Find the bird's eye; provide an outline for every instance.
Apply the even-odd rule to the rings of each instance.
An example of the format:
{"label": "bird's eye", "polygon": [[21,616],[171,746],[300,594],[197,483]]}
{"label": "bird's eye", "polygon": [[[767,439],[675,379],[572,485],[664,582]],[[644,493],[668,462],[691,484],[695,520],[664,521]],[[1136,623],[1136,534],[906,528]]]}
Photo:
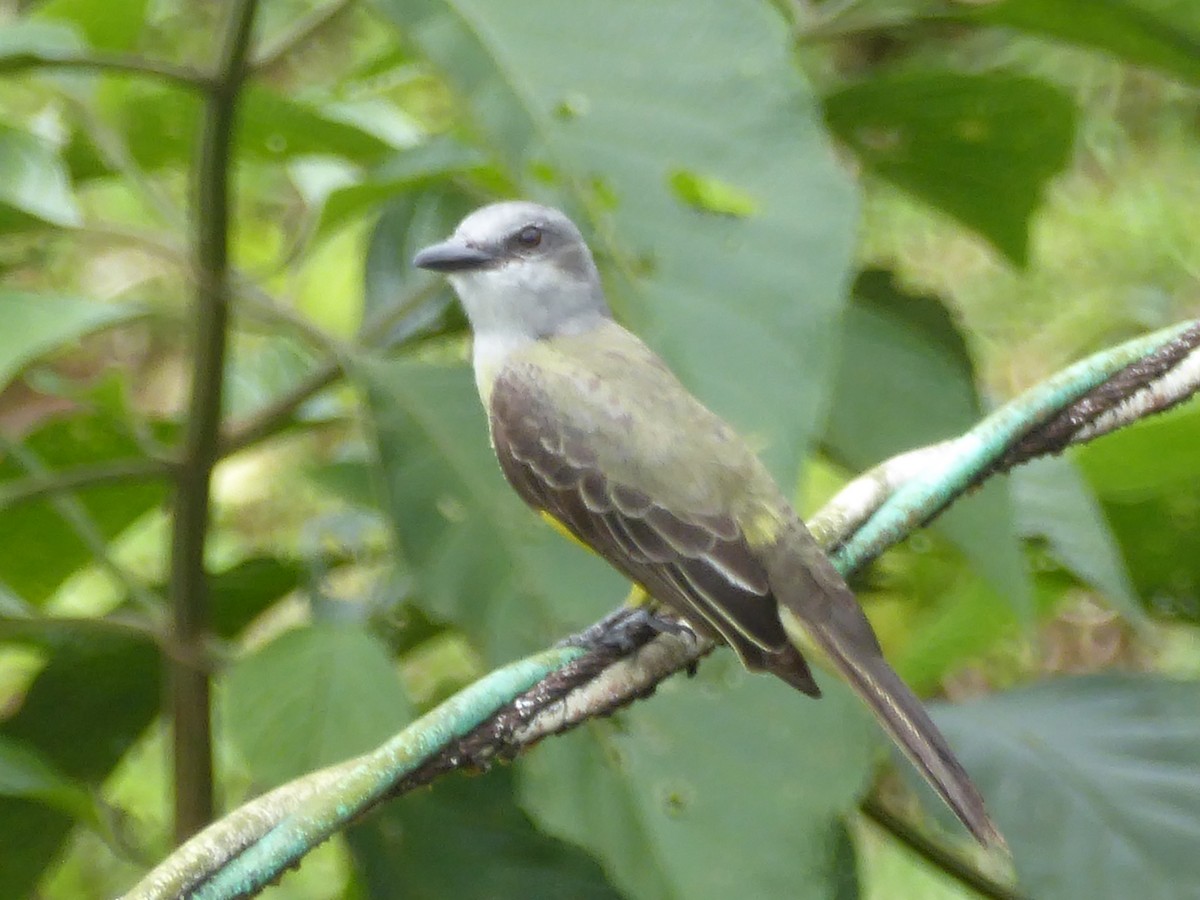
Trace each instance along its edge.
{"label": "bird's eye", "polygon": [[542,229],[532,224],[521,229],[515,236],[516,241],[521,247],[528,248],[534,248],[540,245],[543,235]]}

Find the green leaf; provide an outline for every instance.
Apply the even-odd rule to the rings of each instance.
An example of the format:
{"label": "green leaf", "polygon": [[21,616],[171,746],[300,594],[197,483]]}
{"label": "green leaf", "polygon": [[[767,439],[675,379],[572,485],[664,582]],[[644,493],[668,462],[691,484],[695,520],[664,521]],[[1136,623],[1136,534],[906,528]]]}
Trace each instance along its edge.
{"label": "green leaf", "polygon": [[38,223],[70,227],[81,223],[81,215],[75,200],[66,170],[58,156],[42,141],[28,133],[0,123],[0,232],[25,228]]}
{"label": "green leaf", "polygon": [[307,584],[309,580],[310,570],[300,561],[262,556],[245,559],[222,571],[209,575],[209,588],[211,612],[211,625],[215,633],[227,639],[235,638],[251,621],[271,606]]}
{"label": "green leaf", "polygon": [[652,701],[633,706],[615,722],[595,722],[577,732],[548,741],[521,761],[523,804],[543,827],[590,850],[625,895],[648,898],[836,898],[845,887],[841,819],[854,807],[868,779],[880,738],[862,707],[838,684],[817,703],[770,679],[744,673],[731,654],[722,653],[703,664],[699,679],[674,678],[661,686]]}
{"label": "green leaf", "polygon": [[1189,897],[1200,880],[1200,858],[1194,850],[1200,837],[1200,698],[1195,685],[1149,677],[1111,675],[1057,680],[960,706],[938,708],[936,717],[988,801],[989,808],[1009,841],[1021,885],[1027,895],[1044,900],[1092,900],[1099,897]]}
{"label": "green leaf", "polygon": [[0,797],[31,799],[80,819],[91,820],[95,818],[94,808],[89,793],[79,785],[59,773],[38,754],[35,750],[0,735]]}
{"label": "green leaf", "polygon": [[24,20],[19,20],[6,23],[0,31],[0,72],[19,70],[35,62],[53,60],[78,53],[85,45],[77,31],[65,24]]}
{"label": "green leaf", "polygon": [[1095,491],[1103,500],[1134,501],[1184,491],[1200,482],[1200,455],[1195,452],[1200,443],[1200,403],[1193,401],[1165,414],[1144,420],[1080,448],[1075,457]]}
{"label": "green leaf", "polygon": [[1092,489],[1099,496],[1137,592],[1144,606],[1156,615],[1200,623],[1200,459],[1194,450],[1200,443],[1200,406],[1193,402],[1164,415],[1148,419],[1078,449],[1074,456]]}
{"label": "green leaf", "polygon": [[832,131],[854,151],[868,170],[910,192],[980,233],[1015,264],[1025,265],[1028,253],[1028,224],[1049,179],[1065,167],[1070,158],[1077,115],[1072,100],[1056,88],[1032,78],[1002,73],[979,75],[924,71],[899,75],[882,76],[835,92],[825,100],[826,119]]}
{"label": "green leaf", "polygon": [[723,215],[746,217],[754,215],[758,210],[759,204],[755,199],[734,186],[717,179],[680,169],[672,172],[669,179],[672,187],[679,199],[698,210]]}
{"label": "green leaf", "polygon": [[349,830],[347,836],[366,897],[392,900],[401,884],[406,898],[454,898],[458,900],[493,900],[497,898],[615,900],[622,897],[606,880],[598,864],[575,847],[539,832],[526,814],[516,807],[511,770],[495,769],[481,777],[467,778],[457,774],[437,781],[429,792],[412,795],[387,806],[380,815]]}
{"label": "green leaf", "polygon": [[[51,657],[27,690],[18,711],[0,723],[0,739],[32,749],[42,761],[67,778],[99,785],[156,717],[163,688],[160,658],[156,646],[148,639],[91,633],[86,636],[53,635],[44,645]],[[0,897],[27,897],[40,876],[55,861],[76,820],[71,815],[26,799],[0,797]]]}
{"label": "green leaf", "polygon": [[628,591],[621,578],[598,558],[568,541],[526,509],[507,485],[490,450],[484,414],[467,370],[402,360],[384,361],[365,359],[356,367],[375,426],[383,501],[403,555],[419,585],[418,603],[434,616],[454,623],[466,631],[495,663],[525,655],[590,622],[614,606]]}
{"label": "green leaf", "polygon": [[[453,175],[461,175],[480,168],[485,160],[479,151],[447,138],[439,138],[409,149],[401,150],[362,176],[345,185],[335,187],[326,194],[319,206],[319,214],[314,230],[318,240],[395,196],[411,192],[414,188],[442,181]],[[408,268],[411,255],[397,260]],[[429,236],[431,240],[445,235],[443,230]]]}
{"label": "green leaf", "polygon": [[225,675],[225,720],[231,736],[260,784],[273,785],[369,750],[398,730],[414,715],[393,664],[382,645],[368,633],[352,625],[317,625],[290,631],[233,665]]}
{"label": "green leaf", "polygon": [[[793,61],[789,26],[771,5],[753,0],[669,0],[652,4],[543,0],[381,0],[380,6],[442,73],[465,105],[465,126],[494,148],[516,191],[563,206],[580,222],[608,276],[614,306],[699,396],[765,447],[764,459],[783,482],[791,485],[825,404],[836,346],[836,333],[853,242],[855,198],[851,184],[830,153],[811,88]],[[756,201],[753,215],[719,217],[678,198],[671,176],[679,171],[699,174]]]}
{"label": "green leaf", "polygon": [[77,26],[86,36],[89,43],[98,48],[117,51],[134,49],[142,30],[149,0],[122,0],[116,4],[109,0],[49,0],[38,5],[34,16],[52,20],[65,20]]}
{"label": "green leaf", "polygon": [[1002,0],[969,8],[959,8],[951,16],[962,21],[1016,28],[1075,44],[1102,50],[1128,62],[1160,69],[1190,82],[1200,82],[1200,8],[1189,0],[1031,0]]}
{"label": "green leaf", "polygon": [[1074,465],[1066,458],[1042,458],[1018,467],[1012,474],[1019,530],[1023,536],[1045,538],[1055,558],[1081,580],[1102,592],[1118,611],[1136,622],[1144,618],[1118,546],[1098,501]]}
{"label": "green leaf", "polygon": [[[28,603],[44,603],[69,576],[94,560],[91,550],[54,507],[50,499],[39,499],[3,509],[6,548],[0,555],[0,581]],[[50,473],[111,461],[141,459],[141,447],[124,422],[115,420],[108,412],[85,412],[48,423],[23,441],[24,448],[36,456]],[[147,480],[96,485],[73,492],[103,538],[112,539],[167,498],[166,483]],[[19,483],[30,476],[12,456],[0,459],[0,497],[6,484]]]}
{"label": "green leaf", "polygon": [[[364,165],[381,160],[394,146],[334,105],[321,105],[285,97],[266,88],[251,86],[240,95],[236,152],[246,162],[280,162],[308,155],[336,156]],[[106,120],[123,135],[138,165],[149,171],[187,164],[195,148],[194,126],[201,106],[199,97],[151,82],[122,85],[122,90],[103,94]],[[77,180],[112,174],[99,151],[80,133],[67,149],[67,157]]]}
{"label": "green leaf", "polygon": [[376,346],[399,345],[411,338],[464,332],[467,326],[464,314],[445,281],[411,265],[412,256],[424,246],[444,238],[473,206],[471,198],[450,183],[414,190],[387,204],[371,236],[364,275],[365,315],[367,322],[385,317],[418,291],[436,285],[428,300],[397,321],[387,334],[371,336]]}
{"label": "green leaf", "polygon": [[139,315],[141,311],[129,306],[89,301],[70,297],[37,294],[0,289],[0,309],[6,326],[0,332],[0,391],[31,362],[85,335]]}
{"label": "green leaf", "polygon": [[[936,296],[911,294],[895,284],[892,273],[872,268],[859,273],[846,317],[843,351],[823,444],[830,456],[850,470],[864,470],[897,453],[956,436],[976,424],[982,408],[976,393],[973,365],[964,340],[947,309]],[[1030,590],[1027,569],[1013,522],[1010,500],[1003,484],[991,484],[958,502],[933,522],[932,527],[960,548],[970,562],[1020,614],[1029,614]]]}

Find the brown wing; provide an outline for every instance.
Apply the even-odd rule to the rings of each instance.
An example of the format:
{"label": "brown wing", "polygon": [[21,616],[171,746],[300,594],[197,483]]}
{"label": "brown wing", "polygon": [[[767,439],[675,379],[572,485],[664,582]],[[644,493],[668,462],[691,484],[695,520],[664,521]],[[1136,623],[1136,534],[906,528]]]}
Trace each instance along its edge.
{"label": "brown wing", "polygon": [[808,695],[821,695],[804,660],[790,643],[780,621],[763,564],[751,550],[733,517],[722,515],[694,515],[668,509],[638,489],[612,481],[600,470],[584,436],[548,416],[536,397],[502,376],[493,386],[490,402],[492,440],[505,477],[528,505],[554,516],[581,540],[656,599],[672,607],[698,629],[731,645],[748,668],[770,670]]}

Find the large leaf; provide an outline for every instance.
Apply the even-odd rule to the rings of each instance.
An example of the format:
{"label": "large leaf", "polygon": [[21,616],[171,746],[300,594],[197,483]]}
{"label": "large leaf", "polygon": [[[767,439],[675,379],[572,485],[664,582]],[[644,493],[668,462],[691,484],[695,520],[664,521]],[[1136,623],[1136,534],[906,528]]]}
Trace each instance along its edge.
{"label": "large leaf", "polygon": [[525,813],[516,807],[511,771],[496,768],[485,776],[468,779],[458,775],[439,780],[431,791],[413,795],[390,805],[366,823],[350,829],[347,835],[366,897],[389,900],[396,897],[399,884],[407,900],[493,900],[497,898],[615,900],[622,896],[607,882],[599,865],[578,849],[538,831]]}
{"label": "large leaf", "polygon": [[0,123],[0,231],[27,227],[32,224],[71,226],[79,224],[81,218],[65,167],[55,152],[41,140],[28,133]]}
{"label": "large leaf", "polygon": [[[835,394],[823,442],[830,455],[850,470],[863,470],[897,453],[956,436],[976,424],[982,410],[975,389],[974,368],[963,338],[946,308],[936,296],[911,294],[896,285],[890,272],[866,269],[855,282],[852,304],[847,312],[843,355],[838,371]],[[932,525],[954,543],[1016,611],[1029,613],[1030,587],[1005,485],[995,483],[956,503]]]}
{"label": "large leaf", "polygon": [[588,623],[616,604],[626,592],[621,579],[605,563],[563,538],[524,507],[504,481],[490,450],[484,415],[467,370],[403,361],[363,361],[357,368],[375,424],[385,509],[420,589],[418,599],[433,615],[461,626],[496,663],[524,655]]}
{"label": "large leaf", "polygon": [[225,675],[226,719],[228,730],[259,783],[272,785],[369,750],[396,731],[412,718],[411,706],[399,682],[398,675],[382,644],[360,628],[348,625],[317,625],[288,632],[234,665]]}
{"label": "large leaf", "polygon": [[827,121],[834,133],[854,150],[868,170],[892,182],[976,230],[1016,264],[1025,264],[1028,252],[1028,223],[1041,198],[1046,182],[1069,162],[1074,137],[1076,110],[1070,98],[1052,86],[1032,78],[1000,73],[980,75],[924,71],[873,79],[835,92],[825,100]]}
{"label": "large leaf", "polygon": [[564,206],[581,221],[610,278],[616,307],[704,400],[767,446],[764,454],[773,471],[789,485],[824,408],[853,236],[854,192],[829,152],[810,88],[791,59],[789,29],[771,5],[755,0],[669,0],[652,4],[603,0],[379,0],[379,4],[438,68],[465,103],[469,126],[497,152],[519,190]]}
{"label": "large leaf", "polygon": [[0,309],[6,326],[0,332],[0,392],[29,363],[46,354],[87,334],[138,315],[138,310],[128,306],[95,302],[69,297],[0,290]]}
{"label": "large leaf", "polygon": [[1057,680],[973,703],[939,709],[937,718],[987,798],[990,809],[1009,840],[1022,888],[1040,900],[1101,900],[1121,898],[1173,898],[1193,896],[1200,879],[1200,856],[1195,851],[1200,833],[1200,697],[1196,686],[1145,676],[1110,676]]}
{"label": "large leaf", "polygon": [[524,803],[543,827],[590,850],[626,895],[644,900],[655,898],[835,898],[846,885],[845,859],[840,820],[854,806],[865,784],[879,741],[867,715],[846,690],[833,685],[819,702],[810,701],[776,681],[743,673],[729,653],[703,663],[698,681],[678,677],[662,685],[654,698],[623,713],[618,723],[598,722],[577,733],[549,741],[522,761]]}

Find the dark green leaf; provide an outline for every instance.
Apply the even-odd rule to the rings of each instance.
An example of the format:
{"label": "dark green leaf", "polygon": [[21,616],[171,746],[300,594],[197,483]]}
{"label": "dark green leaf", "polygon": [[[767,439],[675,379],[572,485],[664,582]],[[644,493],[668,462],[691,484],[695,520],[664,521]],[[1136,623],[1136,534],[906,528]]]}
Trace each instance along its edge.
{"label": "dark green leaf", "polygon": [[1076,110],[1070,98],[1050,85],[1028,77],[999,73],[980,75],[928,71],[880,77],[838,91],[825,99],[826,118],[832,131],[855,151],[866,168],[949,214],[981,234],[1017,265],[1027,261],[1029,219],[1041,201],[1046,182],[1068,164],[1074,138]]}
{"label": "dark green leaf", "polygon": [[[948,311],[936,296],[911,294],[896,285],[890,272],[872,269],[859,274],[846,317],[842,356],[823,444],[832,457],[850,470],[863,470],[897,453],[956,436],[976,424],[980,414],[972,363],[964,340]],[[962,549],[967,558],[1017,611],[1027,615],[1030,608],[1030,589],[1024,560],[1012,520],[1010,501],[1002,484],[991,484],[956,504],[934,522],[933,527]]]}
{"label": "dark green leaf", "polygon": [[0,797],[30,799],[59,810],[77,818],[90,819],[94,817],[90,794],[80,786],[56,771],[36,751],[0,735]]}
{"label": "dark green leaf", "polygon": [[231,639],[237,636],[246,625],[272,605],[307,584],[310,571],[301,562],[273,557],[254,557],[241,562],[209,577],[209,585],[212,629],[220,636]]}
{"label": "dark green leaf", "polygon": [[[853,244],[854,191],[828,150],[811,89],[793,61],[788,26],[772,5],[751,0],[697,3],[691,0],[615,5],[605,0],[476,0],[451,4],[431,0],[381,0],[381,6],[440,70],[467,108],[467,126],[494,148],[516,190],[563,206],[581,222],[609,278],[615,307],[704,400],[763,445],[765,462],[790,485],[823,410],[834,360],[834,338]],[[757,212],[739,217],[702,212],[678,197],[671,176],[682,170],[731,187]]]}
{"label": "dark green leaf", "polygon": [[598,722],[576,733],[548,741],[522,762],[523,803],[543,827],[590,850],[624,894],[641,898],[832,898],[844,895],[845,866],[840,819],[857,803],[880,743],[867,715],[846,690],[831,684],[825,697],[816,703],[773,680],[744,673],[730,654],[723,653],[703,664],[698,681],[676,678],[663,684],[652,701],[633,706],[617,723]]}
{"label": "dark green leaf", "polygon": [[[97,784],[107,776],[156,716],[163,687],[158,649],[149,640],[92,633],[84,637],[56,634],[43,644],[51,658],[31,684],[18,710],[0,724],[0,739],[22,745],[37,753],[43,762],[67,778]],[[0,897],[26,897],[44,870],[52,864],[75,819],[60,811],[15,798],[0,798]]]}
{"label": "dark green leaf", "polygon": [[413,795],[386,807],[382,814],[348,831],[350,846],[366,896],[380,900],[394,899],[401,884],[405,900],[494,900],[498,898],[612,900],[622,897],[607,881],[599,865],[575,847],[539,832],[526,814],[520,811],[514,800],[511,771],[498,768],[480,777],[468,778],[458,775],[439,780],[430,792]]}
{"label": "dark green leaf", "polygon": [[0,123],[0,232],[24,228],[34,224],[47,224],[70,227],[80,223],[81,218],[66,170],[57,154],[41,140],[28,133]]}
{"label": "dark green leaf", "polygon": [[419,599],[434,617],[453,622],[468,633],[496,664],[528,653],[601,616],[627,593],[621,578],[598,558],[569,542],[524,507],[504,481],[490,450],[483,411],[467,370],[402,361],[363,361],[357,368],[375,425],[384,502],[403,555],[419,585]]}
{"label": "dark green leaf", "polygon": [[225,675],[226,721],[229,732],[259,783],[272,785],[371,749],[411,720],[413,713],[394,666],[382,645],[368,633],[352,625],[317,625],[288,632],[231,667]]}
{"label": "dark green leaf", "polygon": [[[71,526],[63,519],[48,498],[16,505],[3,511],[4,552],[0,554],[0,581],[28,602],[38,604],[48,599],[67,577],[92,561],[92,552]],[[141,459],[141,448],[124,423],[115,420],[106,412],[83,412],[45,425],[22,442],[26,450],[35,455],[50,473],[108,461]],[[113,538],[166,499],[166,484],[153,481],[133,481],[82,488],[74,492],[103,538]],[[12,456],[0,459],[0,496],[6,483],[14,483],[30,476]]]}
{"label": "dark green leaf", "polygon": [[1030,462],[1016,469],[1012,476],[1019,531],[1024,536],[1045,538],[1055,558],[1081,580],[1104,593],[1116,609],[1134,620],[1143,618],[1124,561],[1098,501],[1073,464],[1068,459],[1048,457]]}
{"label": "dark green leaf", "polygon": [[1094,900],[1098,898],[1170,898],[1191,896],[1200,880],[1200,856],[1195,851],[1200,833],[1200,697],[1195,685],[1143,676],[1112,675],[1058,680],[959,706],[938,708],[936,717],[989,802],[989,807],[1008,839],[1023,890],[1040,900]]}
{"label": "dark green leaf", "polygon": [[0,289],[0,310],[4,317],[5,327],[0,332],[0,391],[29,363],[87,334],[139,315],[139,310],[129,306],[89,301],[75,298],[4,290]]}

